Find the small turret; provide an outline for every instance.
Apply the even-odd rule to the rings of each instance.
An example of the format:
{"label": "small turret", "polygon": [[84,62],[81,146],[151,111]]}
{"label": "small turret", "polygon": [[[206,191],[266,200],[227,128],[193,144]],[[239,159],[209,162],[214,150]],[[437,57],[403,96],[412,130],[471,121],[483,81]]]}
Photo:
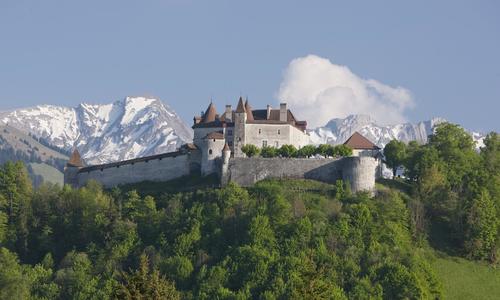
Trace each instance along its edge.
{"label": "small turret", "polygon": [[78,177],[78,173],[80,169],[84,167],[84,163],[78,150],[75,148],[71,156],[64,169],[64,184],[67,184],[72,186],[73,187],[77,187],[79,186]]}

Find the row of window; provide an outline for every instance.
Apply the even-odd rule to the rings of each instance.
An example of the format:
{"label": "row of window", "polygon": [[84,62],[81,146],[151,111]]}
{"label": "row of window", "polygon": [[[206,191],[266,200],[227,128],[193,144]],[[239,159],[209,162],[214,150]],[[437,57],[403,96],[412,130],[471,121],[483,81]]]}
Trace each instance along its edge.
{"label": "row of window", "polygon": [[[278,135],[280,135],[280,129],[278,129],[277,132]],[[260,130],[259,128],[258,133],[261,134],[262,130],[261,132],[261,128]]]}

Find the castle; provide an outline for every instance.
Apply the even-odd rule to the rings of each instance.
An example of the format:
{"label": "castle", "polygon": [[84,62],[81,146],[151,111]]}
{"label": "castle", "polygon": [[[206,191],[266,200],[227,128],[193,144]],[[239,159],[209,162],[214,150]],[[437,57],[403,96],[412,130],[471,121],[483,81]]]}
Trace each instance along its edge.
{"label": "castle", "polygon": [[226,105],[224,113],[219,115],[213,103],[199,116],[195,116],[193,126],[194,134],[193,143],[183,145],[178,151],[112,163],[90,166],[85,166],[76,148],[65,168],[64,182],[75,187],[83,186],[90,180],[95,180],[108,187],[145,181],[166,181],[193,174],[208,175],[217,173],[222,187],[231,181],[247,187],[260,180],[268,178],[306,178],[329,182],[341,179],[349,182],[353,191],[373,190],[379,166],[379,148],[357,132],[344,143],[353,149],[353,156],[341,158],[272,158],[246,157],[242,150],[242,146],[250,144],[259,147],[280,147],[286,144],[300,148],[310,143],[306,130],[307,122],[297,120],[285,103],[281,103],[279,108],[275,109],[268,105],[266,109],[253,110],[248,102],[240,98],[234,111],[231,105]]}

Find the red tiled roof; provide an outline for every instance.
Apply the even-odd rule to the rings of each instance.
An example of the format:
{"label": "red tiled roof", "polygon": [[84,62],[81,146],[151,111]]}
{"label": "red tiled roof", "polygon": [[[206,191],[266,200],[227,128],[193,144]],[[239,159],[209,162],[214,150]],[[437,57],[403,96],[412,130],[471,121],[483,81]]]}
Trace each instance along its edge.
{"label": "red tiled roof", "polygon": [[205,137],[205,139],[224,139],[224,136],[222,132],[212,132],[208,134]]}
{"label": "red tiled roof", "polygon": [[376,150],[381,149],[365,137],[356,131],[345,143],[344,141],[344,145],[346,145],[353,149],[367,149]]}
{"label": "red tiled roof", "polygon": [[248,98],[245,103],[245,109],[247,113],[247,121],[252,121],[254,120],[253,113],[252,109],[248,101]]}

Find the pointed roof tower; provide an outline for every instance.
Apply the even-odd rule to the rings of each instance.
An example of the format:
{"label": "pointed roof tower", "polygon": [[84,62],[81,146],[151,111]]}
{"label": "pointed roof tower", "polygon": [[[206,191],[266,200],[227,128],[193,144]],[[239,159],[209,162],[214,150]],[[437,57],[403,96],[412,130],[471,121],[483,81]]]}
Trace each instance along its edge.
{"label": "pointed roof tower", "polygon": [[67,161],[67,166],[76,167],[84,167],[84,164],[81,158],[81,156],[77,149],[75,148],[68,162]]}
{"label": "pointed roof tower", "polygon": [[249,104],[248,98],[245,103],[245,108],[247,115],[247,120],[250,121],[254,121],[254,119],[252,109],[250,105]]}
{"label": "pointed roof tower", "polygon": [[203,117],[202,123],[207,123],[214,122],[217,114],[216,109],[213,103],[211,102],[208,107]]}
{"label": "pointed roof tower", "polygon": [[237,108],[235,112],[237,113],[241,113],[245,112],[245,105],[244,105],[242,97],[240,97],[238,103]]}

